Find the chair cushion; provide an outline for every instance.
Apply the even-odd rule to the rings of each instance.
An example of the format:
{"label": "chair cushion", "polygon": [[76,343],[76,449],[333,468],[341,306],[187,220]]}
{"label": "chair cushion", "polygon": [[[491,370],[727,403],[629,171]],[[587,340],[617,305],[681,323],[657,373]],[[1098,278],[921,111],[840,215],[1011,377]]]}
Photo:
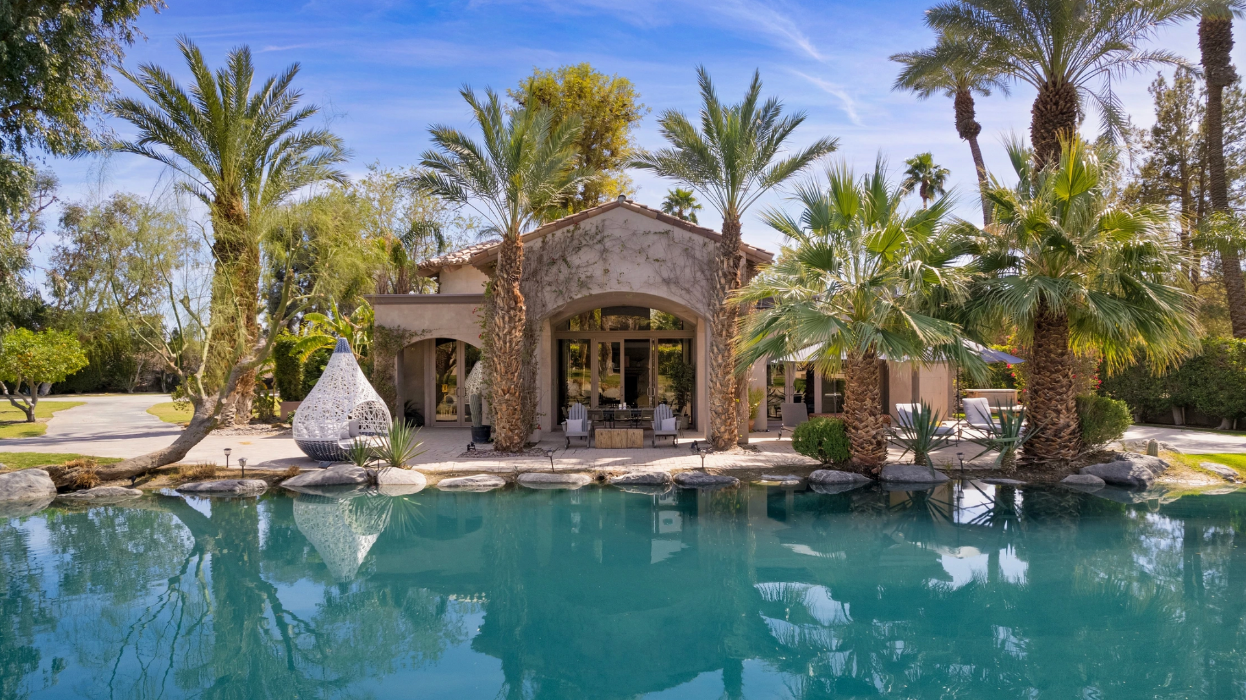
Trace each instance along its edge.
{"label": "chair cushion", "polygon": [[568,420],[566,423],[566,431],[569,433],[583,433],[583,425],[584,421],[581,419],[576,420]]}
{"label": "chair cushion", "polygon": [[670,432],[677,431],[677,418],[671,417],[673,418],[666,418],[661,421],[661,430],[665,432]]}

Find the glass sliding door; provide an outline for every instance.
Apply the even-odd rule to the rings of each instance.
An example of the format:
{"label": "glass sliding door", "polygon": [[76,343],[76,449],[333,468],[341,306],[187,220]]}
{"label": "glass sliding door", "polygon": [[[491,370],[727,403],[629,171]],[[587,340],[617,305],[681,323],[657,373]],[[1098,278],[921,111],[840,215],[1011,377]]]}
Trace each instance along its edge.
{"label": "glass sliding door", "polygon": [[628,407],[641,408],[653,407],[653,394],[654,388],[651,375],[651,340],[624,340],[624,374],[623,379],[624,393],[624,401]]}
{"label": "glass sliding door", "polygon": [[771,421],[782,421],[782,405],[787,399],[786,363],[782,362],[767,363],[767,386],[766,395],[767,419]]}
{"label": "glass sliding door", "polygon": [[460,341],[449,339],[436,339],[435,344],[434,377],[435,421],[439,423],[459,423],[459,348]]}
{"label": "glass sliding door", "polygon": [[601,407],[613,407],[618,406],[623,402],[622,383],[623,372],[622,355],[622,342],[599,341],[595,343],[597,348],[597,368],[595,405]]}
{"label": "glass sliding door", "polygon": [[559,340],[559,362],[560,412],[559,421],[567,419],[570,406],[579,403],[589,407],[591,401],[591,340]]}
{"label": "glass sliding door", "polygon": [[820,378],[822,397],[822,406],[821,411],[824,413],[842,413],[845,393],[845,380],[841,378],[823,376]]}
{"label": "glass sliding door", "polygon": [[671,407],[673,415],[690,418],[692,414],[692,397],[695,390],[695,376],[691,362],[691,339],[658,339],[656,343],[656,404],[664,403]]}
{"label": "glass sliding door", "polygon": [[483,365],[479,365],[481,354],[480,348],[461,341],[462,372],[465,379],[461,392],[462,421],[467,424],[472,424],[473,420],[471,403],[468,391],[474,386],[476,391],[480,391],[479,378],[472,376],[473,372],[482,372],[484,369]]}

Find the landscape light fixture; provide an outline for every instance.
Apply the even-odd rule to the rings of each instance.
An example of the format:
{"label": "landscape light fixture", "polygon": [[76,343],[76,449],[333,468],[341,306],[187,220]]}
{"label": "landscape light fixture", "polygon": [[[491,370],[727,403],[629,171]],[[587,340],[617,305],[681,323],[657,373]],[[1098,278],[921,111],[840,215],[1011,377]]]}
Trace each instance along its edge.
{"label": "landscape light fixture", "polygon": [[232,449],[227,446],[224,450],[226,464],[225,466],[227,470],[229,467],[229,460]]}
{"label": "landscape light fixture", "polygon": [[242,478],[245,478],[245,467],[247,462],[247,458],[243,457],[239,457],[239,463],[241,470],[241,474]]}

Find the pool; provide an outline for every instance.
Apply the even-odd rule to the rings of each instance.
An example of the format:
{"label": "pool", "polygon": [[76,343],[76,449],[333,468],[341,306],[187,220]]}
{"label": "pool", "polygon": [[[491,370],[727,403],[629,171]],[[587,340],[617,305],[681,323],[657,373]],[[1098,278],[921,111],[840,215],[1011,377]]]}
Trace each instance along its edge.
{"label": "pool", "polygon": [[1058,488],[1009,488],[966,481],[919,493],[866,488],[835,494],[753,485],[711,492],[632,493],[595,485],[576,491],[423,492],[400,497],[360,494],[270,495],[250,500],[205,500],[153,494],[126,505],[49,511],[0,523],[0,690],[2,698],[857,698],[1246,698],[1246,492],[1126,503]]}

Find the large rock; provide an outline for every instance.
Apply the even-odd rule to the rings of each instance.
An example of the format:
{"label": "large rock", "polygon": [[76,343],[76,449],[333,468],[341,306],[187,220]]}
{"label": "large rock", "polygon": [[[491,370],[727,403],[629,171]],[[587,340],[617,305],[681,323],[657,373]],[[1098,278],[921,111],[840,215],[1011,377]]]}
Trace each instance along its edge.
{"label": "large rock", "polygon": [[675,484],[684,488],[707,489],[729,487],[739,485],[739,479],[730,476],[710,474],[699,472],[683,472],[673,476]]}
{"label": "large rock", "polygon": [[1199,466],[1203,469],[1219,476],[1230,482],[1236,482],[1240,481],[1240,476],[1236,470],[1230,467],[1220,464],[1212,462],[1202,462]]}
{"label": "large rock", "polygon": [[833,485],[850,484],[864,484],[872,480],[861,474],[844,471],[828,469],[820,469],[811,473],[808,478],[811,484]]}
{"label": "large rock", "polygon": [[1061,482],[1063,484],[1087,488],[1103,488],[1107,483],[1101,478],[1092,474],[1083,474],[1072,474],[1065,477]]}
{"label": "large rock", "polygon": [[578,489],[592,482],[592,478],[588,474],[576,473],[529,472],[520,475],[517,479],[518,483],[524,487],[536,489]]}
{"label": "large rock", "polygon": [[670,473],[662,471],[642,471],[640,472],[632,472],[612,477],[609,479],[609,483],[616,486],[667,486],[673,481]]}
{"label": "large rock", "polygon": [[888,464],[883,469],[880,476],[880,481],[895,484],[936,484],[946,482],[950,479],[943,473],[925,466],[910,464]]}
{"label": "large rock", "polygon": [[1167,469],[1169,465],[1160,458],[1132,453],[1119,453],[1114,461],[1102,464],[1091,465],[1082,469],[1079,473],[1097,476],[1112,485],[1135,489],[1149,488],[1154,482],[1156,477]]}
{"label": "large rock", "polygon": [[507,483],[502,477],[489,474],[479,474],[470,476],[443,479],[436,484],[437,488],[444,490],[475,491],[486,491],[502,487]]}
{"label": "large rock", "polygon": [[321,470],[305,472],[282,482],[282,487],[331,486],[358,485],[368,483],[368,476],[366,470],[357,466],[346,464],[337,464]]}
{"label": "large rock", "polygon": [[101,486],[85,490],[61,494],[58,498],[63,501],[98,504],[109,503],[115,503],[143,496],[142,490],[113,486]]}
{"label": "large rock", "polygon": [[427,479],[422,473],[409,469],[396,469],[387,467],[379,471],[377,475],[377,491],[383,495],[394,496],[410,495],[422,491],[427,485]]}
{"label": "large rock", "polygon": [[39,469],[26,469],[0,475],[0,501],[38,501],[56,496],[56,488],[51,478],[46,471]]}
{"label": "large rock", "polygon": [[245,496],[258,495],[264,493],[268,486],[265,481],[256,479],[227,479],[187,483],[178,487],[176,491],[189,494],[207,496]]}

